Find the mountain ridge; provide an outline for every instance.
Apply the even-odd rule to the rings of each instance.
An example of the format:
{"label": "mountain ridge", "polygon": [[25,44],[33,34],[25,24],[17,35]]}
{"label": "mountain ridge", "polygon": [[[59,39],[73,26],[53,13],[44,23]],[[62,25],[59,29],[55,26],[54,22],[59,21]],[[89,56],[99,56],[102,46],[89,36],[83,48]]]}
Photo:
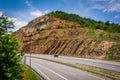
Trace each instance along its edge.
{"label": "mountain ridge", "polygon": [[[73,21],[65,20],[58,18],[50,16],[49,17],[47,13],[46,15],[37,18],[33,20],[27,25],[16,31],[16,35],[17,39],[21,42],[20,48],[20,52],[32,53],[47,54],[54,54],[70,56],[79,56],[92,58],[96,58],[103,59],[109,56],[109,47],[110,49],[113,45],[120,44],[120,39],[119,35],[120,33],[110,33],[104,30],[99,29],[95,29],[87,27],[82,27],[81,24],[77,23]],[[115,56],[115,57],[119,55],[119,53],[113,56]]]}

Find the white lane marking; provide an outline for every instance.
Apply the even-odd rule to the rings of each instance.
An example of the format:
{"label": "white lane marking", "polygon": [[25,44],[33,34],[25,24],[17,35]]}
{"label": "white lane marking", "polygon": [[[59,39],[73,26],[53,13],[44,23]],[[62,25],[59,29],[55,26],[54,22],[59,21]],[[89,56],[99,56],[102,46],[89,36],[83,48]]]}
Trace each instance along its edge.
{"label": "white lane marking", "polygon": [[[50,78],[39,69],[35,69],[35,70],[40,72],[40,74],[46,78],[48,80],[52,80]],[[35,64],[34,66],[33,64],[32,67],[35,66],[34,68],[36,68]],[[28,60],[27,59],[27,61],[28,61]]]}
{"label": "white lane marking", "polygon": [[65,80],[69,80],[68,79],[59,74],[52,70],[51,70],[48,68],[37,63],[33,62],[31,63],[33,63],[41,67],[42,67],[47,70],[57,75]]}
{"label": "white lane marking", "polygon": [[48,80],[52,80],[48,77],[47,78],[47,74],[46,76],[40,69],[36,69]]}
{"label": "white lane marking", "polygon": [[[54,73],[54,71],[51,70],[46,67],[43,66],[39,64],[32,61],[32,63],[37,64],[39,66],[44,67],[42,68],[47,68],[49,72],[50,70],[52,72],[57,75],[62,77],[63,77],[64,80],[67,80],[68,80],[68,79],[64,77],[57,73],[57,74],[55,73],[57,72]],[[90,73],[86,73],[90,76],[95,77],[101,80],[106,80],[102,78],[91,74]],[[64,79],[64,78],[65,78],[66,79]]]}
{"label": "white lane marking", "polygon": [[43,73],[40,69],[37,69],[37,71],[39,71],[41,75],[42,75],[48,80],[52,80],[48,77],[47,76],[47,75]]}

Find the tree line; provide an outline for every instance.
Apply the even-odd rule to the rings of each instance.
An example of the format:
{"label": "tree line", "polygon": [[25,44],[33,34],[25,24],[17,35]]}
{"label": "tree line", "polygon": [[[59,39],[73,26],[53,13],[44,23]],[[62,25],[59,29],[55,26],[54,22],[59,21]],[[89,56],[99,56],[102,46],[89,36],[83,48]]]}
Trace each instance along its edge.
{"label": "tree line", "polygon": [[65,12],[59,11],[55,11],[51,12],[45,15],[52,17],[60,18],[61,19],[70,21],[75,22],[81,25],[81,27],[86,27],[92,29],[99,29],[104,30],[108,32],[115,33],[120,33],[120,25],[114,23],[110,23],[110,21],[103,22],[101,21],[96,21],[92,19],[88,18],[82,17],[76,14],[70,14]]}

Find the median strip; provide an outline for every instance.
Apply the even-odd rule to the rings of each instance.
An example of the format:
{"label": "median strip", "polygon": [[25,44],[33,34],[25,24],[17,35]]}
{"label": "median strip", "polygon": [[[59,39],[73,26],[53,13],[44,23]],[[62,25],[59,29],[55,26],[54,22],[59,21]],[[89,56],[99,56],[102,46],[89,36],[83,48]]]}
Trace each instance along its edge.
{"label": "median strip", "polygon": [[[90,72],[101,75],[107,77],[111,78],[112,79],[119,80],[120,78],[120,74],[113,72],[105,70],[99,68],[95,68],[90,66],[79,64],[78,64],[71,62],[60,60],[55,60],[46,58],[34,57],[32,55],[32,58],[36,58],[49,61],[57,63],[62,64],[76,68],[84,70]],[[28,55],[27,57],[29,57]]]}

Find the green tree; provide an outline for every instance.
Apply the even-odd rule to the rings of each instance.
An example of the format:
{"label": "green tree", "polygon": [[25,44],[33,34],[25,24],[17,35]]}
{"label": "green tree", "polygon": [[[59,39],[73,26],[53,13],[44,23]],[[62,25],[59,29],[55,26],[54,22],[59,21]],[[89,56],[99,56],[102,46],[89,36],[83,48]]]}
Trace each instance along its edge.
{"label": "green tree", "polygon": [[22,69],[20,63],[21,60],[20,57],[19,58],[17,51],[18,53],[18,43],[14,35],[12,34],[8,34],[8,31],[15,26],[13,24],[12,22],[8,20],[8,18],[2,15],[1,17],[0,15],[0,80],[21,80],[21,75]]}

